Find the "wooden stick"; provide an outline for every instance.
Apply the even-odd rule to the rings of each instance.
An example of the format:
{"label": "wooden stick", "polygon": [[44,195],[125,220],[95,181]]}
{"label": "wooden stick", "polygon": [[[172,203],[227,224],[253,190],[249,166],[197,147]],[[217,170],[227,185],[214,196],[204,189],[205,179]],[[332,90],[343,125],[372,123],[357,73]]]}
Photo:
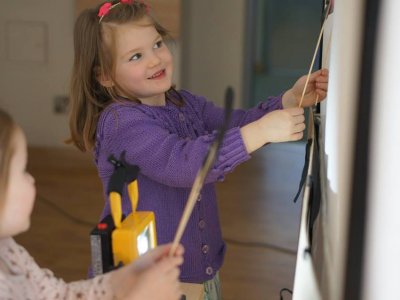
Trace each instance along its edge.
{"label": "wooden stick", "polygon": [[302,107],[303,102],[307,86],[309,82],[311,74],[315,61],[320,44],[324,30],[327,19],[328,18],[331,5],[331,0],[328,5],[325,17],[318,39],[317,43],[312,60],[307,77],[306,82],[304,86],[301,98],[299,105],[299,107]]}
{"label": "wooden stick", "polygon": [[205,179],[208,172],[214,160],[216,153],[218,149],[218,144],[214,142],[211,146],[210,151],[207,156],[206,160],[204,164],[197,174],[192,188],[187,201],[183,214],[181,219],[172,245],[169,252],[169,256],[171,256],[175,253],[177,248],[185,229],[199,195]]}
{"label": "wooden stick", "polygon": [[229,122],[233,107],[233,103],[234,93],[232,88],[228,87],[225,94],[225,116],[223,124],[215,140],[211,145],[209,149],[202,165],[196,176],[193,186],[190,193],[182,216],[173,242],[171,248],[169,252],[169,256],[174,255],[183,234],[196,202],[198,198],[206,177],[209,171],[213,164],[216,157],[221,144]]}

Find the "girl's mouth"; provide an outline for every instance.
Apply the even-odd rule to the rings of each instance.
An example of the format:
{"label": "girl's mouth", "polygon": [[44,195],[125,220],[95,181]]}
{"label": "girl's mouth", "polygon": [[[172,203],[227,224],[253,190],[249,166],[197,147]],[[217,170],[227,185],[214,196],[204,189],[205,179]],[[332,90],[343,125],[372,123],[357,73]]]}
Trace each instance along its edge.
{"label": "girl's mouth", "polygon": [[160,79],[164,77],[165,75],[165,69],[162,70],[156,73],[149,78],[147,79]]}

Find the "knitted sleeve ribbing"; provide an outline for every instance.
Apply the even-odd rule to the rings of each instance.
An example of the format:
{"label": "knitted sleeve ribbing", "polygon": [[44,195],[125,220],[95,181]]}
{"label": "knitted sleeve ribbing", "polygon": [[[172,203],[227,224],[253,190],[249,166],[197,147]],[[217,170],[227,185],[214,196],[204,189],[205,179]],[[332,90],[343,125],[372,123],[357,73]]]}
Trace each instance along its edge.
{"label": "knitted sleeve ribbing", "polygon": [[[163,184],[176,187],[191,187],[195,177],[200,168],[209,147],[216,135],[216,131],[190,140],[181,138],[177,135],[168,131],[159,120],[148,115],[134,108],[121,106],[113,112],[111,112],[104,118],[101,141],[99,157],[111,154],[119,155],[122,151],[126,151],[126,158],[128,162],[139,166],[143,175]],[[247,160],[249,156],[244,146],[239,127],[234,127],[228,130],[221,146],[220,152],[212,169],[206,179],[206,183],[221,181],[226,173],[230,172],[239,164]]]}

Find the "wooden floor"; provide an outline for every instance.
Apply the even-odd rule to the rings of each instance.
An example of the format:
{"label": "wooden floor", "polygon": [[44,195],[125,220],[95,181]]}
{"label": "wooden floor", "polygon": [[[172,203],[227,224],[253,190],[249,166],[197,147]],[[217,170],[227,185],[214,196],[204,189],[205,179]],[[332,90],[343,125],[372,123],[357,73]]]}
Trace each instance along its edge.
{"label": "wooden floor", "polygon": [[[223,300],[258,300],[279,299],[279,291],[283,288],[292,289],[300,218],[301,203],[292,201],[297,189],[304,160],[304,143],[288,143],[267,146],[257,152],[250,161],[240,166],[221,183],[217,184],[223,234],[228,244],[228,252],[221,272]],[[68,148],[59,149],[39,148],[31,148],[29,152],[30,158],[29,169],[36,179],[38,193],[30,231],[17,237],[17,241],[26,247],[40,265],[51,269],[57,275],[69,281],[85,278],[90,259],[89,232],[97,221],[103,204],[102,189],[90,156]],[[292,299],[288,296],[284,299]]]}

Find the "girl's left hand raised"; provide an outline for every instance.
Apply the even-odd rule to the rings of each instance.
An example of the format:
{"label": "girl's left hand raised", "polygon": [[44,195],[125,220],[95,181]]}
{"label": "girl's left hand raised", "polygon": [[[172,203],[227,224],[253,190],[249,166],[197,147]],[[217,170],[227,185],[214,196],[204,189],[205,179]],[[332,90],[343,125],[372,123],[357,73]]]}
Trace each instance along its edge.
{"label": "girl's left hand raised", "polygon": [[[318,102],[320,102],[326,98],[328,86],[329,75],[329,71],[326,69],[321,69],[311,74],[309,81],[306,88],[304,98],[301,106],[306,107],[314,105],[316,102],[318,96]],[[306,83],[307,79],[307,75],[303,75],[305,76],[300,77],[290,90],[286,91],[284,95],[282,100],[284,108],[298,107],[300,103],[304,87]]]}

